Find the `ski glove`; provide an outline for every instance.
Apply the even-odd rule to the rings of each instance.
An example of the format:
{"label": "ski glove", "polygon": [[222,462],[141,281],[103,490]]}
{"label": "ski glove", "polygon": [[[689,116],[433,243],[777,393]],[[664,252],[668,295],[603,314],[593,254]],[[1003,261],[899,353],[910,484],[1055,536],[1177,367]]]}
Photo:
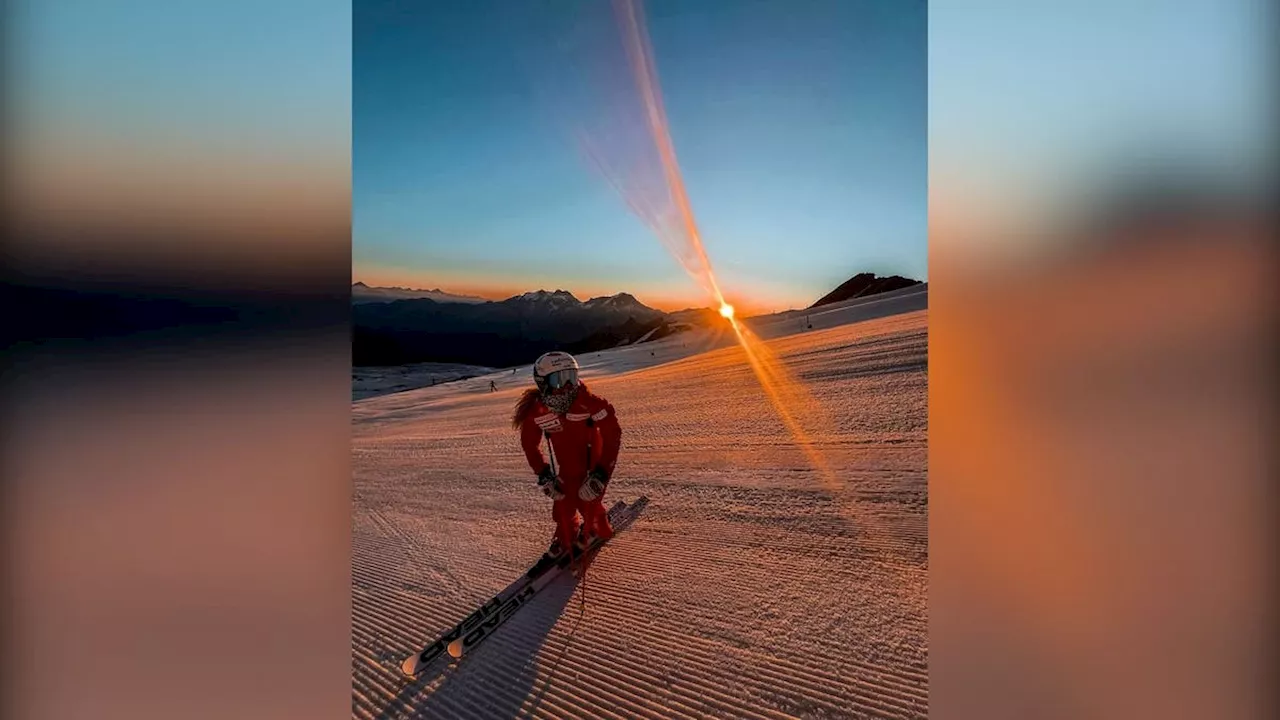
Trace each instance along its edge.
{"label": "ski glove", "polygon": [[608,479],[605,472],[598,468],[591,471],[581,485],[579,492],[579,496],[581,500],[589,502],[594,500],[602,495],[608,483]]}
{"label": "ski glove", "polygon": [[546,495],[555,501],[562,499],[565,496],[561,490],[559,479],[550,467],[546,466],[538,476],[537,483]]}

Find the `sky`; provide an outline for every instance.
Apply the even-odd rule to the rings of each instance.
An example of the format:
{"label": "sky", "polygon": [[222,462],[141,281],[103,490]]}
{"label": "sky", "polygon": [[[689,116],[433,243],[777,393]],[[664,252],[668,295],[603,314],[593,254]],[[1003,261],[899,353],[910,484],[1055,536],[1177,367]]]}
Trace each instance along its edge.
{"label": "sky", "polygon": [[[318,261],[342,260],[346,249],[315,239],[317,222],[345,229],[350,194],[352,22],[349,3],[338,0],[223,0],[213,3],[130,0],[66,3],[17,0],[5,7],[8,92],[5,146],[23,209],[42,208],[61,221],[128,224],[119,244],[146,253],[163,243],[166,255],[198,255],[253,265],[251,271],[287,283]],[[283,270],[253,258],[263,252],[260,234],[235,231],[262,221],[265,214],[279,242],[314,258],[309,265],[285,262]],[[80,230],[40,252],[75,247],[83,268],[105,259],[112,263],[134,262]],[[227,228],[219,243],[182,248],[176,238],[193,225],[206,229],[212,224]],[[164,226],[164,241],[148,241],[138,228]]]}
{"label": "sky", "polygon": [[[304,206],[342,207],[352,194],[354,277],[374,282],[500,294],[558,285],[583,294],[629,291],[642,298],[696,296],[699,290],[619,197],[582,160],[572,140],[573,120],[610,117],[572,92],[555,62],[530,62],[573,15],[533,9],[575,7],[567,2],[369,2],[228,0],[214,4],[134,0],[111,3],[41,3],[29,0],[13,4],[13,154],[29,177],[44,177],[61,213],[68,213],[66,185],[135,192],[149,203],[226,203],[228,188],[270,183],[270,198],[251,187],[248,209],[277,215]],[[1171,13],[1146,0],[1091,0],[1055,5],[1014,0],[936,1],[924,2],[666,2],[647,3],[650,31],[676,149],[710,255],[728,290],[808,301],[861,269],[926,277],[925,192],[926,121],[933,207],[972,207],[971,195],[993,199],[981,212],[1070,200],[1079,188],[1097,187],[1100,173],[1164,153],[1189,155],[1228,174],[1258,174],[1274,156],[1269,107],[1273,107],[1272,5],[1258,0],[1181,0]],[[614,26],[593,18],[599,48],[618,41]]]}
{"label": "sky", "polygon": [[[443,2],[361,1],[353,7],[353,279],[376,285],[426,287],[499,298],[534,289],[567,289],[582,299],[625,291],[664,310],[709,305],[709,299],[627,201],[666,196],[649,160],[654,155],[610,2]],[[868,271],[927,279],[927,23],[925,2],[848,0],[767,2],[655,0],[642,5],[672,141],[702,239],[720,285],[735,304],[759,311],[806,306],[857,272]],[[614,172],[603,176],[583,148],[589,146]]]}
{"label": "sky", "polygon": [[[1273,6],[1258,0],[1181,0],[1171,5],[1142,0],[1082,0],[1059,4],[1027,3],[1020,0],[981,0],[963,3],[934,1],[929,10],[929,166],[934,251],[951,244],[948,228],[952,218],[971,216],[1038,226],[1050,218],[1075,216],[1086,210],[1091,198],[1106,194],[1119,177],[1156,170],[1165,177],[1190,167],[1221,182],[1257,184],[1274,157],[1271,107],[1274,103]],[[1032,254],[1053,240],[1040,234],[1018,233],[1013,238]],[[992,240],[980,234],[957,249],[971,260]]]}

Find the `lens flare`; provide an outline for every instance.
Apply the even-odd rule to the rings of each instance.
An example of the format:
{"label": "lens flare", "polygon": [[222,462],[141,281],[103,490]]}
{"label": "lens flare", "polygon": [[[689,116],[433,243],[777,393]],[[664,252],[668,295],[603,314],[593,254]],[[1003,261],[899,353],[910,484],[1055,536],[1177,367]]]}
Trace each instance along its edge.
{"label": "lens flare", "polygon": [[[730,324],[753,372],[777,414],[820,476],[824,485],[833,492],[839,489],[839,483],[804,426],[823,427],[817,417],[821,409],[815,398],[808,395],[801,384],[787,373],[783,365],[750,330],[734,317],[734,308],[726,301],[717,281],[699,231],[676,157],[658,82],[656,67],[643,16],[635,0],[615,0],[613,4],[620,27],[629,67],[639,96],[641,109],[657,160],[653,167],[662,178],[643,178],[608,172],[610,168],[637,167],[640,163],[610,162],[598,151],[600,146],[588,146],[588,153],[635,213],[651,227],[692,278],[706,290],[713,304]],[[646,192],[627,192],[628,188],[650,190]]]}
{"label": "lens flare", "polygon": [[[735,318],[732,306],[727,303],[716,279],[699,231],[676,157],[658,81],[656,66],[643,15],[635,0],[614,0],[613,6],[618,20],[628,63],[639,98],[645,125],[657,157],[653,171],[660,172],[661,178],[639,178],[609,173],[610,168],[637,167],[638,163],[608,162],[598,151],[600,146],[588,147],[588,152],[635,213],[651,227],[691,277],[705,289],[722,316],[730,322],[756,376],[783,421],[822,474],[826,465],[787,406],[798,407],[783,397],[784,388],[795,390],[798,383],[786,382],[775,359],[765,360],[763,345]],[[646,188],[649,192],[628,192],[628,188]]]}
{"label": "lens flare", "polygon": [[[814,437],[832,425],[822,405],[785,366],[768,345],[739,320],[721,290],[695,219],[674,149],[658,83],[656,67],[639,0],[614,0],[613,7],[623,46],[625,70],[610,83],[598,79],[608,75],[610,48],[602,48],[602,55],[572,68],[584,75],[598,78],[594,86],[609,110],[607,122],[588,116],[587,121],[596,120],[595,133],[579,125],[577,140],[591,166],[649,228],[690,277],[702,287],[710,300],[708,307],[716,308],[732,329],[745,359],[766,398],[798,447],[810,463],[823,487],[862,531],[881,536],[878,546],[891,547],[885,528],[873,512],[859,508],[820,451]],[[634,93],[617,94],[629,74]]]}

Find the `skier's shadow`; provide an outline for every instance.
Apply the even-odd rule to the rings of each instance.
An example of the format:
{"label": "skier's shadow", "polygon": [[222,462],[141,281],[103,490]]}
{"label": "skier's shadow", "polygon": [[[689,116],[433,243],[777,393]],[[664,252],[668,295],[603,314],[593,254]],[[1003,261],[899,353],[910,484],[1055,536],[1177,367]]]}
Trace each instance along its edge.
{"label": "skier's shadow", "polygon": [[536,658],[551,631],[565,612],[576,591],[578,579],[564,571],[490,637],[460,661],[451,662],[434,672],[405,683],[395,698],[388,702],[378,719],[432,717],[452,718],[467,715],[500,718],[517,718],[537,678]]}
{"label": "skier's shadow", "polygon": [[[583,615],[579,609],[570,607],[581,581],[565,570],[507,621],[489,638],[461,661],[451,663],[434,673],[406,683],[378,716],[378,720],[413,717],[455,717],[478,714],[487,718],[515,718],[532,716],[556,678],[561,661],[573,653],[578,627]],[[541,682],[538,677],[538,656],[552,630],[567,612],[573,616],[566,643],[556,654],[543,660],[550,664]],[[642,497],[615,528],[620,531],[633,522],[649,501]]]}

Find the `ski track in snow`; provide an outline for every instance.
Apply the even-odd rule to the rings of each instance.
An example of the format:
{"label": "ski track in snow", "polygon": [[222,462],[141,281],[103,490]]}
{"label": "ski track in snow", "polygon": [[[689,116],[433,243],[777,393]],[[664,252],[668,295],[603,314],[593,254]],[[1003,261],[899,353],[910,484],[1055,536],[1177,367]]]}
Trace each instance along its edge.
{"label": "ski track in snow", "polygon": [[624,432],[622,453],[605,502],[651,499],[633,523],[601,550],[582,584],[565,572],[458,664],[441,663],[413,681],[401,678],[398,665],[512,581],[538,557],[552,535],[549,501],[537,490],[508,419],[514,398],[529,378],[521,371],[496,393],[465,386],[429,388],[353,403],[353,717],[546,718],[915,718],[927,716],[927,309],[906,310],[870,319],[836,309],[811,331],[773,337],[768,346],[824,407],[824,426],[805,428],[838,482],[824,481],[786,432],[737,348],[707,341],[710,351],[689,355],[690,337],[675,336],[644,347],[645,368],[634,348],[602,353],[583,362],[596,368],[588,383],[615,404]]}

